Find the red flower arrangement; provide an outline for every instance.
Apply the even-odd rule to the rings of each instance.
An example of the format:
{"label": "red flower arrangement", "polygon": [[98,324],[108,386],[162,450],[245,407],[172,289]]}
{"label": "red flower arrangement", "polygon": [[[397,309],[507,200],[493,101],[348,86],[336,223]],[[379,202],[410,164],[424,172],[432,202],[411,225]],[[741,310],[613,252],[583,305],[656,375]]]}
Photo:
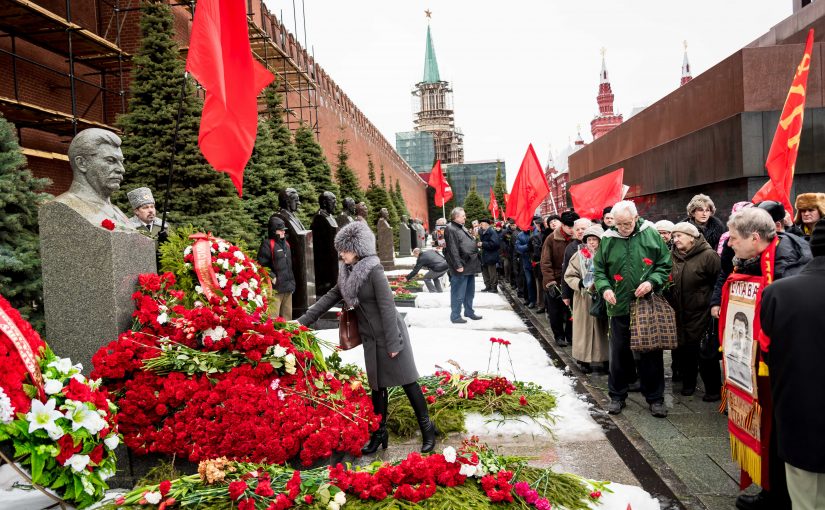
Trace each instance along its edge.
{"label": "red flower arrangement", "polygon": [[112,231],[115,229],[115,225],[109,218],[102,220],[101,225],[101,227],[107,230]]}
{"label": "red flower arrangement", "polygon": [[[250,295],[262,284],[249,259],[235,247],[221,241],[212,242],[213,265],[231,265],[218,281],[229,297],[186,307],[184,293],[176,289],[176,277],[170,273],[141,275],[134,295],[136,327],[102,348],[93,356],[93,377],[101,377],[108,388],[118,395],[119,425],[126,445],[137,454],[156,453],[181,456],[193,461],[225,456],[233,460],[280,464],[296,457],[306,466],[337,451],[360,455],[360,449],[378,425],[368,394],[355,378],[329,372],[316,340],[306,328],[267,318],[261,305],[262,294]],[[239,291],[239,281],[248,284]]]}
{"label": "red flower arrangement", "polygon": [[[31,384],[26,366],[24,365],[16,348],[9,337],[0,330],[0,387],[9,398],[14,413],[28,413],[31,405],[31,397],[26,394],[23,388],[24,383]],[[0,296],[0,309],[7,316],[20,332],[34,354],[39,357],[46,345],[39,335],[32,327],[7,300]]]}

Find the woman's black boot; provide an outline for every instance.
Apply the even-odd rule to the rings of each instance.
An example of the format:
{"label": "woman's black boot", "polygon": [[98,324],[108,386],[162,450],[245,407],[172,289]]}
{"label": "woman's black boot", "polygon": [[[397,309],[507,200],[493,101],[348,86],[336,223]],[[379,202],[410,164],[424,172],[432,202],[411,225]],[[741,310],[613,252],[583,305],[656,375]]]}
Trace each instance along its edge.
{"label": "woman's black boot", "polygon": [[388,446],[388,432],[386,428],[386,419],[388,403],[388,394],[385,388],[373,391],[371,396],[374,408],[374,412],[381,415],[381,421],[378,429],[372,433],[370,440],[361,450],[363,455],[370,455],[376,453],[380,446],[385,450]]}
{"label": "woman's black boot", "polygon": [[402,386],[410,402],[419,424],[422,435],[422,444],[421,453],[428,453],[433,451],[435,447],[438,431],[434,424],[430,419],[426,402],[421,388],[417,382]]}

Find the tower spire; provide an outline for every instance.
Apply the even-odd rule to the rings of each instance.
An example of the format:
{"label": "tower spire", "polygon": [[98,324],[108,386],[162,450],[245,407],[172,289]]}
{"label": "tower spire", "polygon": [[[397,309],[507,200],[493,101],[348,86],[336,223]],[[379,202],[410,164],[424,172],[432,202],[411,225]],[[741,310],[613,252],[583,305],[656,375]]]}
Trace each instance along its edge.
{"label": "tower spire", "polygon": [[602,64],[597,100],[599,108],[599,112],[591,122],[591,132],[594,140],[602,136],[623,122],[622,114],[614,114],[613,107],[614,97],[606,66],[606,48],[601,48]]}
{"label": "tower spire", "polygon": [[429,22],[431,18],[431,11],[425,10],[425,16],[427,17],[428,23],[426,39],[425,62],[423,78],[423,83],[436,83],[441,81],[433,42]]}
{"label": "tower spire", "polygon": [[690,64],[688,58],[687,49],[688,45],[687,40],[683,41],[684,51],[681,79],[680,80],[680,86],[684,85],[693,79],[691,71]]}

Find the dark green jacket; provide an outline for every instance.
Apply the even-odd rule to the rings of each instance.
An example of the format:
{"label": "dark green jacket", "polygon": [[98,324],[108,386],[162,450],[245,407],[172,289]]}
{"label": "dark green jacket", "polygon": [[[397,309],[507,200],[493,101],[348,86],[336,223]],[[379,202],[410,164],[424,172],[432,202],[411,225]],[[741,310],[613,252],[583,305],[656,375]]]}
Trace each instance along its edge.
{"label": "dark green jacket", "polygon": [[[594,263],[595,286],[599,294],[603,294],[605,290],[612,289],[616,295],[617,301],[616,306],[608,306],[608,316],[628,315],[636,288],[644,281],[652,283],[654,292],[660,290],[668,279],[672,266],[670,253],[666,245],[652,223],[640,218],[630,237],[622,237],[616,229],[610,229],[604,233],[599,249],[596,253]],[[646,264],[644,259],[650,259],[651,265]],[[622,279],[617,282],[617,275]]]}

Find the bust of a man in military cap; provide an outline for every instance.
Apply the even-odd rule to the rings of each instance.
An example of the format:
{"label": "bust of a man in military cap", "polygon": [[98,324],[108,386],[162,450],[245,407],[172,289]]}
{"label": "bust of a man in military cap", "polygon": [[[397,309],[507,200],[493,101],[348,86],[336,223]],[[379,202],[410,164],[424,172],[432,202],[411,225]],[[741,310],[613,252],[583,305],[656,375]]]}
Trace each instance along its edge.
{"label": "bust of a man in military cap", "polygon": [[[153,237],[157,237],[162,229],[162,220],[158,218],[152,191],[147,187],[139,187],[127,193],[127,197],[134,214],[129,220],[131,225],[138,230],[148,234]],[[166,227],[170,226],[167,221]]]}
{"label": "bust of a man in military cap", "polygon": [[129,219],[118,207],[111,203],[110,196],[119,189],[125,172],[121,148],[121,139],[113,132],[97,128],[91,128],[79,132],[71,141],[68,151],[69,162],[73,172],[73,179],[69,190],[55,198],[56,202],[63,203],[77,212],[92,224],[99,226],[105,220],[111,220],[119,227],[130,228]]}

